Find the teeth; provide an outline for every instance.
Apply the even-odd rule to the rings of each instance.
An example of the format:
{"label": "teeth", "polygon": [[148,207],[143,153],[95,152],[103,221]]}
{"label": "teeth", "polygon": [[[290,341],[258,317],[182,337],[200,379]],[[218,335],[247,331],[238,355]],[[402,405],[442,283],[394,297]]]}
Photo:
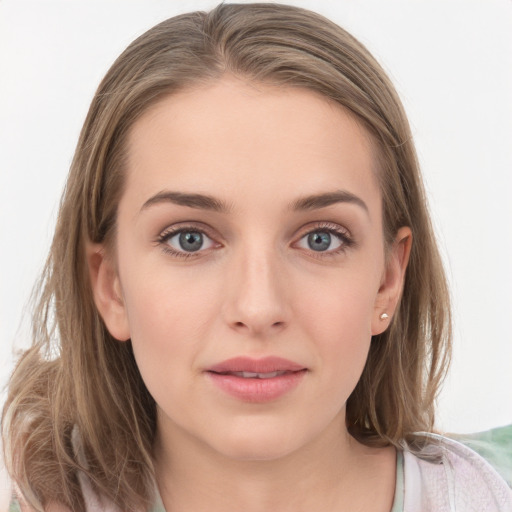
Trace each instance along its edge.
{"label": "teeth", "polygon": [[266,379],[273,378],[277,376],[282,375],[287,372],[283,371],[277,371],[273,372],[266,373],[246,372],[233,372],[232,374],[240,377],[247,378],[253,378]]}

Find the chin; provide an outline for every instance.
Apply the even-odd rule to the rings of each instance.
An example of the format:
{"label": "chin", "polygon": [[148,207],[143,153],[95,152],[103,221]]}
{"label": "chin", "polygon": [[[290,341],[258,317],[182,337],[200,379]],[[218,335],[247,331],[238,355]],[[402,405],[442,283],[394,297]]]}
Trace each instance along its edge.
{"label": "chin", "polygon": [[281,459],[294,452],[307,443],[307,439],[302,439],[295,427],[292,432],[282,426],[279,429],[277,425],[267,425],[259,423],[251,425],[235,426],[231,432],[226,432],[222,439],[216,439],[212,445],[219,452],[231,459],[241,461],[268,461]]}
{"label": "chin", "polygon": [[295,450],[292,446],[283,447],[282,443],[268,440],[263,440],[260,442],[254,440],[246,442],[238,442],[224,448],[224,455],[232,460],[236,460],[241,462],[246,461],[272,461],[284,458]]}

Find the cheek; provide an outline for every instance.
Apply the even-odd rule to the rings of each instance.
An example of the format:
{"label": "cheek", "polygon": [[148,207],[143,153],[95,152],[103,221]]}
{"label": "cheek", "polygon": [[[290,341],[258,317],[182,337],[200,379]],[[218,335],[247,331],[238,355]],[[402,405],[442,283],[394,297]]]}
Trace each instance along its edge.
{"label": "cheek", "polygon": [[178,376],[194,367],[194,362],[201,349],[213,322],[217,316],[215,298],[221,296],[212,283],[208,284],[184,272],[173,273],[153,265],[149,272],[138,272],[124,280],[123,292],[133,348],[138,367],[150,391],[158,383],[152,382],[159,375],[165,375],[169,381],[180,378]]}
{"label": "cheek", "polygon": [[363,370],[371,341],[371,329],[377,285],[375,279],[371,279],[366,275],[340,273],[327,279],[315,279],[313,292],[297,294],[303,298],[297,302],[297,317],[302,325],[302,330],[307,332],[308,338],[314,341],[318,354],[318,364],[336,387],[340,379],[344,380],[346,386],[355,386]]}
{"label": "cheek", "polygon": [[132,338],[153,339],[154,342],[167,340],[167,344],[174,338],[184,336],[192,337],[195,331],[200,329],[211,313],[213,305],[212,298],[217,291],[216,283],[202,275],[192,266],[179,267],[175,263],[171,264],[159,250],[140,249],[136,244],[126,244],[127,248],[120,272],[123,292]]}
{"label": "cheek", "polygon": [[347,271],[340,271],[318,276],[312,276],[310,280],[298,279],[296,293],[296,306],[300,310],[297,315],[297,319],[303,318],[305,322],[318,332],[322,331],[341,334],[348,338],[354,337],[358,338],[362,335],[366,337],[371,334],[371,324],[378,287],[377,279],[371,277],[370,273]]}

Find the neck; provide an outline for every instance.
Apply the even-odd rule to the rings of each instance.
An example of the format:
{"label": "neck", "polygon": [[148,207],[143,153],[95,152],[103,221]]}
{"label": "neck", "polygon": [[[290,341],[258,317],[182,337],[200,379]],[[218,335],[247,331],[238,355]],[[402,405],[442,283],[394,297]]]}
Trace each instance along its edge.
{"label": "neck", "polygon": [[261,512],[273,509],[283,512],[321,510],[326,512],[361,509],[389,511],[392,505],[395,483],[395,450],[390,448],[378,449],[363,446],[350,436],[345,428],[344,417],[334,422],[327,431],[310,443],[283,455],[259,460],[229,457],[207,446],[179,429],[164,429],[160,430],[155,444],[157,481],[166,512],[198,511],[219,512],[229,510],[243,510],[247,512]]}

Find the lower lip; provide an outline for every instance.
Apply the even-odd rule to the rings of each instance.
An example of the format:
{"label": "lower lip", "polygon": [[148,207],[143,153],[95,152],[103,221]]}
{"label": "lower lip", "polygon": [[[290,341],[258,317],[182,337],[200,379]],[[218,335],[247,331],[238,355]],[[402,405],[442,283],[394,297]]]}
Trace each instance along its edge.
{"label": "lower lip", "polygon": [[250,378],[245,378],[232,375],[225,375],[212,372],[206,372],[213,383],[224,392],[240,400],[248,402],[259,403],[275,400],[296,388],[305,376],[307,370],[301,370],[266,379]]}

